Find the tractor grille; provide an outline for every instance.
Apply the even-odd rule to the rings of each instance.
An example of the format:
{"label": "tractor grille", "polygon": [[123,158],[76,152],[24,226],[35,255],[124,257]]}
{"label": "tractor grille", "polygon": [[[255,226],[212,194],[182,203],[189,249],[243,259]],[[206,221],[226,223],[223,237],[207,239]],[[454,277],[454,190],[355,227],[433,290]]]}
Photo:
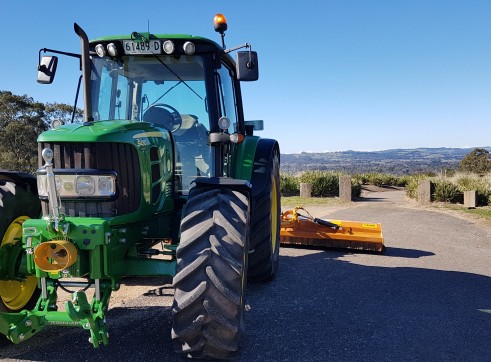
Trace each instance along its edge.
{"label": "tractor grille", "polygon": [[[117,198],[109,201],[91,201],[87,199],[76,201],[62,201],[61,212],[67,216],[78,217],[110,217],[127,214],[135,211],[139,208],[141,200],[141,176],[139,160],[136,150],[132,145],[119,143],[86,143],[44,142],[38,144],[38,150],[39,168],[44,164],[41,155],[42,150],[47,147],[53,149],[55,174],[57,169],[99,169],[112,170],[117,173]],[[43,214],[48,215],[48,202],[42,200]]]}

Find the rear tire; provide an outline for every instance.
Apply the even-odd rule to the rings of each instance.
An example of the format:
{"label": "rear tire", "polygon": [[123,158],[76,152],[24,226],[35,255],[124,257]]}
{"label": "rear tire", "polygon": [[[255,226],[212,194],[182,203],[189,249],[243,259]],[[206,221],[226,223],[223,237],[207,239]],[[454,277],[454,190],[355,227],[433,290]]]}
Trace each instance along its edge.
{"label": "rear tire", "polygon": [[[40,213],[40,202],[37,196],[28,189],[25,189],[13,182],[0,180],[0,245],[21,243],[22,231],[22,225],[26,219],[39,217]],[[37,278],[32,274],[22,281],[14,280],[0,280],[0,312],[17,312],[24,309],[33,309],[40,295],[40,291],[37,287]]]}
{"label": "rear tire", "polygon": [[252,281],[266,281],[274,279],[278,270],[280,241],[279,240],[281,207],[280,200],[280,183],[279,170],[280,166],[278,150],[275,147],[269,159],[263,157],[255,161],[255,168],[262,169],[262,173],[266,172],[266,177],[261,177],[256,180],[252,178],[253,189],[257,187],[257,182],[265,182],[259,195],[254,195],[252,205],[252,219],[251,242],[249,260],[248,278]]}
{"label": "rear tire", "polygon": [[191,191],[183,213],[180,243],[177,249],[177,273],[174,279],[175,294],[172,312],[173,318],[172,337],[176,351],[194,358],[232,358],[238,351],[244,328],[243,314],[246,279],[249,224],[249,198],[240,192],[224,188],[219,189],[206,186],[196,186]]}

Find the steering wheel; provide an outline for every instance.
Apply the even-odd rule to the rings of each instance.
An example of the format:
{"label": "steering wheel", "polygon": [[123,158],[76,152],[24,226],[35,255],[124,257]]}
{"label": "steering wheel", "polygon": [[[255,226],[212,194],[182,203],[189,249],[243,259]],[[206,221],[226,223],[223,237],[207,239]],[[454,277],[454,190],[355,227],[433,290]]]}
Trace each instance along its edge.
{"label": "steering wheel", "polygon": [[161,103],[156,103],[151,105],[150,105],[145,112],[147,112],[153,108],[163,108],[163,109],[167,108],[170,110],[170,114],[172,118],[172,127],[171,132],[174,132],[180,129],[182,125],[182,118],[179,112],[173,107],[167,104]]}

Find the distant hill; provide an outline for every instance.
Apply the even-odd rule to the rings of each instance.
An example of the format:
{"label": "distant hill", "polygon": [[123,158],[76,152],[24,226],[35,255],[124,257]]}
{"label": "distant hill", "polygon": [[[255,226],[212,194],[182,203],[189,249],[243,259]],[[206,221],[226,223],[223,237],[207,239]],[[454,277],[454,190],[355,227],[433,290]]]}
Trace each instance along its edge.
{"label": "distant hill", "polygon": [[[281,154],[281,172],[294,174],[302,171],[313,170],[326,170],[341,171],[352,174],[358,173],[377,172],[396,174],[400,175],[424,172],[439,172],[443,169],[454,169],[458,167],[460,161],[470,152],[477,147],[471,148],[428,148],[406,149],[393,149],[389,150],[365,152],[361,151],[346,151],[317,153]],[[491,147],[482,147],[491,152]]]}

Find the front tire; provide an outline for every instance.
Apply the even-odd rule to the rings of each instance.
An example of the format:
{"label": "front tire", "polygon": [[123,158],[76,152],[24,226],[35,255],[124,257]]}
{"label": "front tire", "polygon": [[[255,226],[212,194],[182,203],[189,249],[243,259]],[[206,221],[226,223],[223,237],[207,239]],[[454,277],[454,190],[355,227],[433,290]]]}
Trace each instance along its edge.
{"label": "front tire", "polygon": [[[22,231],[22,225],[27,219],[40,216],[40,204],[39,200],[35,194],[13,182],[0,180],[0,247],[4,247],[10,244],[14,244],[21,243]],[[24,309],[33,309],[40,295],[40,291],[37,287],[37,279],[33,274],[21,280],[0,280],[0,312],[17,312]]]}
{"label": "front tire", "polygon": [[244,328],[243,314],[246,279],[249,225],[249,198],[242,193],[225,188],[215,188],[207,186],[196,186],[191,191],[182,217],[180,245],[177,249],[177,273],[174,279],[175,294],[172,312],[173,316],[172,336],[176,352],[185,353],[188,357],[199,358],[231,358],[237,353]]}

